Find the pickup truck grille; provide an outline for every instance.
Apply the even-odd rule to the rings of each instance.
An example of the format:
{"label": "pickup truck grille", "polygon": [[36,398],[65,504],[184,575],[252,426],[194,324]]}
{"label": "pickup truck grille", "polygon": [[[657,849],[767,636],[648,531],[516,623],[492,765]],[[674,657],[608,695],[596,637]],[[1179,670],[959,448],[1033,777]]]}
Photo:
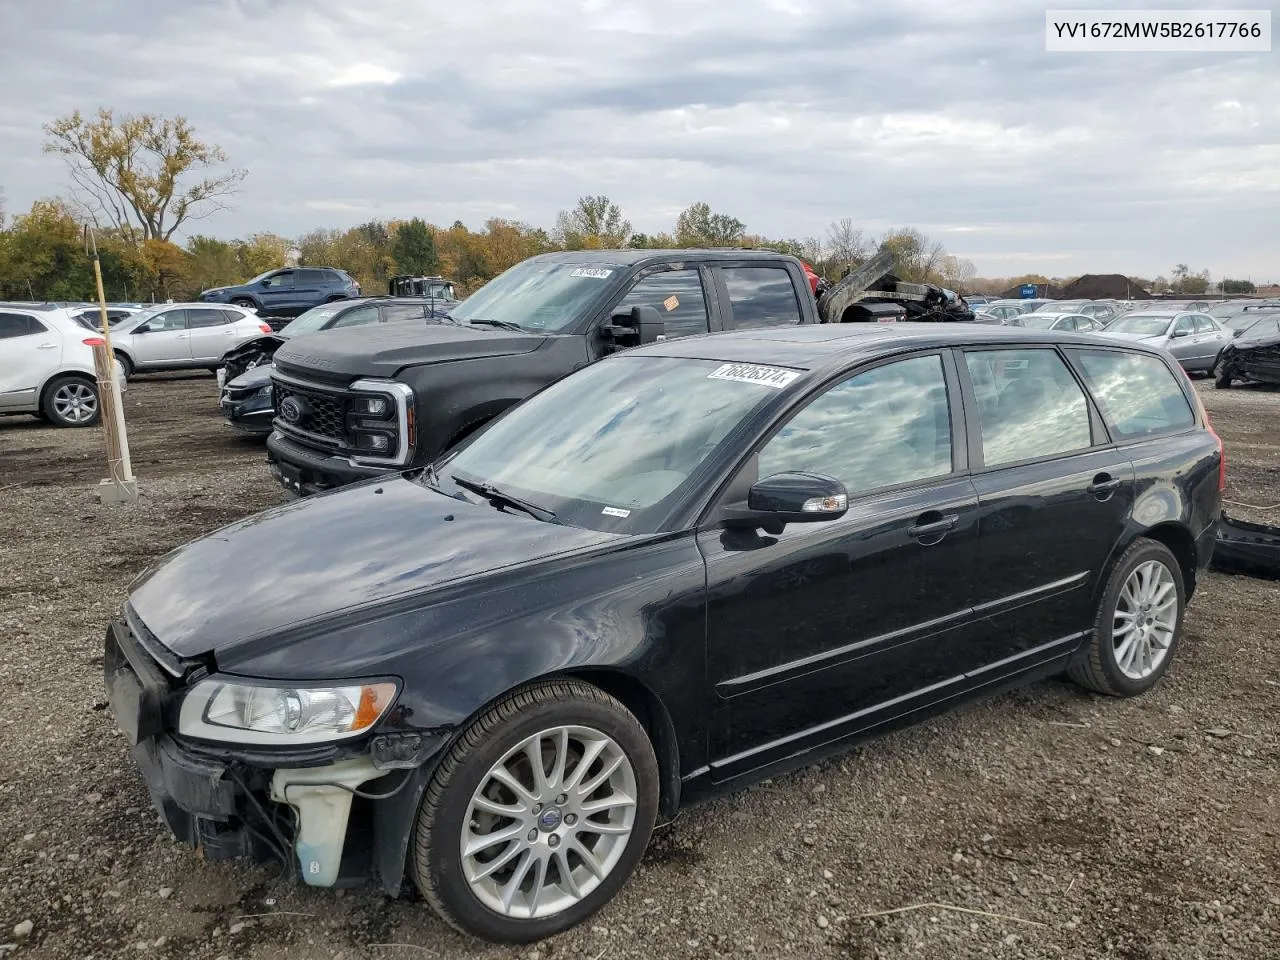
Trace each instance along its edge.
{"label": "pickup truck grille", "polygon": [[[348,404],[346,398],[323,392],[283,384],[277,381],[274,386],[274,402],[277,418],[287,430],[295,430],[334,441],[336,446],[346,446],[347,440],[346,419]],[[285,400],[294,399],[294,404],[285,407]],[[297,416],[294,420],[289,413],[297,410]]]}

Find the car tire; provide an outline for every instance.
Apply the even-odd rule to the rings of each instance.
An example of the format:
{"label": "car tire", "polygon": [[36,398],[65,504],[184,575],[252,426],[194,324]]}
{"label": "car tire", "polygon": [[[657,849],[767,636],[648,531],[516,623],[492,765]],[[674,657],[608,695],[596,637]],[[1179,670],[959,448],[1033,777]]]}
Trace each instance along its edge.
{"label": "car tire", "polygon": [[126,381],[132,378],[134,371],[134,365],[128,356],[118,351],[114,354],[116,363],[120,366],[122,374]]}
{"label": "car tire", "polygon": [[233,305],[246,309],[257,310],[257,305],[252,299],[240,297],[242,298],[234,298],[229,302]]}
{"label": "car tire", "polygon": [[61,427],[88,427],[96,425],[100,421],[101,413],[97,384],[89,378],[75,375],[58,376],[49,383],[44,392],[41,405],[42,411],[51,423]]}
{"label": "car tire", "polygon": [[1227,371],[1220,371],[1216,373],[1215,388],[1220,389],[1227,389],[1231,388],[1233,379]]}
{"label": "car tire", "polygon": [[[586,919],[609,901],[629,878],[647,846],[658,808],[658,769],[653,747],[642,725],[622,703],[592,685],[568,678],[540,682],[515,690],[487,710],[454,742],[435,771],[419,810],[410,848],[413,881],[436,912],[459,931],[492,941],[524,944],[554,935]],[[537,781],[529,758],[535,746],[544,776]],[[483,843],[487,836],[501,834],[505,839]],[[517,780],[524,794],[512,788]]]}
{"label": "car tire", "polygon": [[1126,550],[1112,570],[1099,605],[1089,643],[1067,670],[1070,680],[1090,691],[1117,697],[1134,697],[1152,688],[1166,672],[1181,637],[1186,599],[1181,567],[1169,548],[1153,539],[1139,538]]}

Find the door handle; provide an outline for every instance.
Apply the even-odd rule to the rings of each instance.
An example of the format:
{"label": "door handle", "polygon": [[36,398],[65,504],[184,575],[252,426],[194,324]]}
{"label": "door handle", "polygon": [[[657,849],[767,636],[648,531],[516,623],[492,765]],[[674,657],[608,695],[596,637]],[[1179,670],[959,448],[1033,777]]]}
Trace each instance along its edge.
{"label": "door handle", "polygon": [[56,349],[58,344],[52,343],[42,343],[38,345],[37,349],[44,350]]}
{"label": "door handle", "polygon": [[188,334],[180,334],[175,337],[175,339],[179,340],[188,338]]}
{"label": "door handle", "polygon": [[[938,519],[925,522],[920,522],[908,528],[907,532],[909,536],[918,539],[940,535],[944,535],[956,527],[959,521],[959,515],[944,515]],[[925,514],[919,520],[924,520],[930,514]]]}
{"label": "door handle", "polygon": [[1096,476],[1087,488],[1088,492],[1104,500],[1110,497],[1123,483],[1122,479],[1113,477],[1105,473],[1101,473]]}

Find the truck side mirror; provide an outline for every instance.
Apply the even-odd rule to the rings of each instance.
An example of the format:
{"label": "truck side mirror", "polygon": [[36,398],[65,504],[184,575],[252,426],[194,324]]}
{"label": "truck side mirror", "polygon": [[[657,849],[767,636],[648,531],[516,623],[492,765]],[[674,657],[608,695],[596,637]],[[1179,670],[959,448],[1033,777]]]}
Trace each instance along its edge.
{"label": "truck side mirror", "polygon": [[639,346],[666,339],[665,322],[655,307],[648,305],[637,305],[626,311],[615,313],[611,318],[610,324],[605,328],[615,343],[621,346]]}

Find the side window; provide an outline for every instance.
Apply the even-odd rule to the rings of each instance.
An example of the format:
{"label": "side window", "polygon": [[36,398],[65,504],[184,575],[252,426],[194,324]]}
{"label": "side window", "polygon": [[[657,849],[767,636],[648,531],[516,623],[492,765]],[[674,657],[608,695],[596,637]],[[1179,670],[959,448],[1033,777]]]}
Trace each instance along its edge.
{"label": "side window", "polygon": [[763,479],[778,473],[801,471],[825,474],[839,479],[851,494],[946,475],[952,471],[951,434],[947,392],[941,357],[932,355],[893,362],[835,384],[803,408],[759,451],[759,476]]}
{"label": "side window", "polygon": [[264,279],[264,285],[269,289],[291,289],[294,285],[294,275],[293,271],[285,271]]}
{"label": "side window", "polygon": [[11,339],[47,331],[46,327],[34,318],[24,314],[8,313],[0,313],[0,339]]}
{"label": "side window", "polygon": [[639,280],[614,308],[615,313],[641,304],[655,307],[666,323],[666,337],[672,338],[709,332],[707,307],[698,269],[684,269],[656,273]]}
{"label": "side window", "polygon": [[379,323],[379,317],[378,306],[371,304],[367,304],[356,308],[342,314],[332,326],[336,328],[344,328]]}
{"label": "side window", "polygon": [[1141,437],[1151,434],[1190,427],[1194,424],[1194,415],[1183,391],[1169,368],[1157,357],[1142,354],[1108,350],[1077,350],[1072,353],[1111,431],[1117,439]]}
{"label": "side window", "polygon": [[1091,428],[1087,400],[1079,385],[1058,353],[1051,349],[1026,349],[1022,350],[966,351],[965,358],[978,406],[984,462],[987,467],[1063,454],[1091,446]]}
{"label": "side window", "polygon": [[795,325],[801,322],[800,309],[791,277],[786,269],[779,267],[726,267],[722,272],[730,300],[733,329],[743,329]]}
{"label": "side window", "polygon": [[149,333],[168,332],[183,330],[187,327],[186,311],[182,309],[163,312],[146,321]]}
{"label": "side window", "polygon": [[1196,334],[1212,333],[1217,330],[1212,319],[1205,315],[1199,314],[1194,317],[1194,326]]}
{"label": "side window", "polygon": [[426,315],[423,305],[405,304],[385,304],[381,306],[383,322],[394,322],[415,319],[422,319]]}
{"label": "side window", "polygon": [[1174,335],[1183,334],[1190,334],[1194,329],[1193,318],[1189,315],[1182,315],[1176,321],[1172,331]]}
{"label": "side window", "polygon": [[209,309],[193,308],[187,310],[187,324],[191,329],[212,327],[224,325],[228,322],[224,311],[216,309]]}
{"label": "side window", "polygon": [[304,269],[295,271],[296,281],[298,285],[312,286],[327,283],[329,280],[326,271],[313,269]]}

